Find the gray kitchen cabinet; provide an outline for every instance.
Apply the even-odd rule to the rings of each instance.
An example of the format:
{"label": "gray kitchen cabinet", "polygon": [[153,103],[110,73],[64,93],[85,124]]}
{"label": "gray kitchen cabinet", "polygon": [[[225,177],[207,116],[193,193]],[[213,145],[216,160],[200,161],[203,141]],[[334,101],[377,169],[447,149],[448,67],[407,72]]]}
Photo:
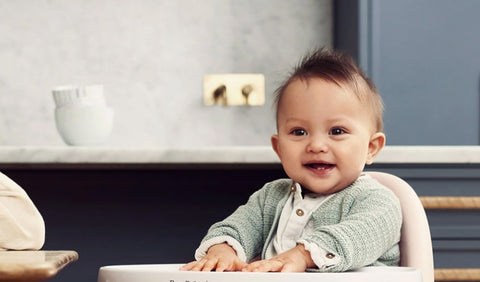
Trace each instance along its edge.
{"label": "gray kitchen cabinet", "polygon": [[374,81],[385,102],[385,125],[388,145],[478,145],[480,136],[480,99],[480,16],[480,1],[472,0],[427,0],[423,1],[409,0],[398,1],[394,0],[334,0],[335,15],[334,32],[335,48],[347,51],[354,57],[362,68]]}

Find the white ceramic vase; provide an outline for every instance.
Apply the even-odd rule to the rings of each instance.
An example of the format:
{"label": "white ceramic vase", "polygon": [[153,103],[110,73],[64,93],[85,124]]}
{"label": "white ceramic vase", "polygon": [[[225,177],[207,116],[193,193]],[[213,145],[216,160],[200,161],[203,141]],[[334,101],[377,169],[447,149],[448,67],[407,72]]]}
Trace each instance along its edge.
{"label": "white ceramic vase", "polygon": [[55,108],[55,119],[57,129],[65,143],[69,145],[85,146],[96,145],[100,145],[105,143],[112,132],[114,113],[113,109],[104,106],[90,105],[78,105],[72,104]]}

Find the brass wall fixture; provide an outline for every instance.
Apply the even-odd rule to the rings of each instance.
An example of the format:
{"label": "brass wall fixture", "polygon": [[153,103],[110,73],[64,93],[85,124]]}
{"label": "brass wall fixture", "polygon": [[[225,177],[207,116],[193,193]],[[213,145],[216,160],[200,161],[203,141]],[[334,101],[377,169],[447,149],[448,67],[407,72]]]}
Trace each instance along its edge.
{"label": "brass wall fixture", "polygon": [[214,90],[213,95],[214,103],[216,104],[220,104],[220,103],[225,106],[228,105],[226,93],[226,86],[223,84],[222,84]]}
{"label": "brass wall fixture", "polygon": [[263,105],[265,102],[265,80],[263,74],[210,74],[204,76],[203,100],[205,105],[240,106],[254,106]]}

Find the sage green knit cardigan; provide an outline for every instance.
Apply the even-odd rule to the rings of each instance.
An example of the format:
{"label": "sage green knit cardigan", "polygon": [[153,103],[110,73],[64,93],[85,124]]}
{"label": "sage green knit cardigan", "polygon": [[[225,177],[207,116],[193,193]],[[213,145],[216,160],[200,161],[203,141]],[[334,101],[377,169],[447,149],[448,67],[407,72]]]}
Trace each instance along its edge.
{"label": "sage green knit cardigan", "polygon": [[[312,243],[324,251],[325,257],[313,258],[319,267],[308,271],[340,272],[372,265],[382,265],[393,266],[398,265],[400,254],[398,245],[402,221],[402,215],[399,202],[395,195],[390,190],[371,178],[362,177],[344,189],[337,192],[327,199],[311,216],[314,232],[310,235],[300,239],[305,242]],[[259,255],[264,259],[267,247],[270,243],[277,228],[282,209],[289,197],[292,180],[288,179],[281,179],[265,184],[263,188],[251,195],[247,203],[241,206],[231,215],[224,220],[211,226],[202,243],[214,238],[229,236],[241,244],[248,262]],[[322,261],[320,266],[318,261]]]}

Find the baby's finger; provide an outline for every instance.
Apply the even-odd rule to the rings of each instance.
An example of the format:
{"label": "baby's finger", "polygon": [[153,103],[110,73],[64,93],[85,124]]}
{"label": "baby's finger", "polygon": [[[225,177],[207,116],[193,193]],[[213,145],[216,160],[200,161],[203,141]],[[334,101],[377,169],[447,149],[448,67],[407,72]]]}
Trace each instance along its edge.
{"label": "baby's finger", "polygon": [[180,267],[180,270],[185,271],[191,270],[198,262],[197,261],[194,261],[190,262]]}
{"label": "baby's finger", "polygon": [[240,271],[244,269],[248,264],[247,263],[242,261],[239,259],[238,258],[234,264],[234,268],[233,271]]}
{"label": "baby's finger", "polygon": [[192,266],[190,270],[193,271],[201,271],[203,270],[205,265],[207,262],[208,261],[204,259],[200,259],[202,260],[197,261],[195,265]]}
{"label": "baby's finger", "polygon": [[256,269],[261,265],[260,262],[261,261],[256,261],[258,262],[254,262],[246,265],[242,270],[242,271],[246,271],[250,272],[255,270]]}
{"label": "baby's finger", "polygon": [[258,261],[250,264],[246,266],[246,271],[257,272],[277,272],[281,271],[283,264],[278,261],[265,260],[261,261]]}
{"label": "baby's finger", "polygon": [[218,272],[223,272],[227,270],[227,271],[232,270],[230,264],[222,260],[219,260],[216,266],[216,267],[215,271]]}
{"label": "baby's finger", "polygon": [[206,271],[204,272],[210,271],[216,268],[218,263],[218,259],[211,259],[206,261],[201,269],[201,271]]}
{"label": "baby's finger", "polygon": [[289,263],[285,263],[287,264],[284,264],[280,271],[281,272],[299,272],[298,267],[297,269],[296,265]]}

